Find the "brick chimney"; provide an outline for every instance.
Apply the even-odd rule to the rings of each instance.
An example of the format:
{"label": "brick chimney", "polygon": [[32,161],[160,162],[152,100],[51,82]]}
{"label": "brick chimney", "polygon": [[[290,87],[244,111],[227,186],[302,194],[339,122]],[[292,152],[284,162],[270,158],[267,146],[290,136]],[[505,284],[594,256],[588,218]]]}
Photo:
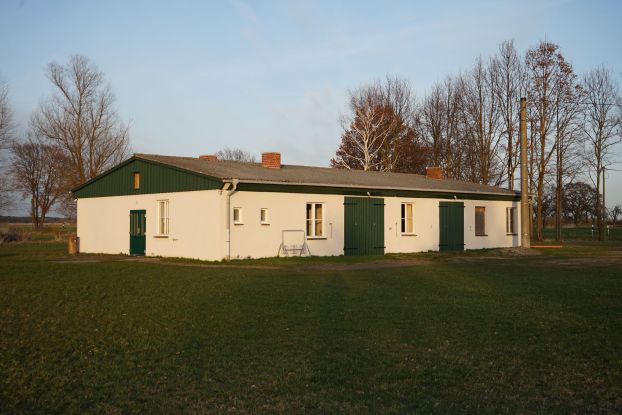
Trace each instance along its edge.
{"label": "brick chimney", "polygon": [[426,170],[426,178],[434,179],[438,180],[443,179],[442,168],[440,167],[427,167]]}
{"label": "brick chimney", "polygon": [[210,155],[200,155],[198,158],[201,160],[213,161],[217,161],[218,159],[217,155],[212,154]]}
{"label": "brick chimney", "polygon": [[262,167],[278,169],[282,168],[281,167],[281,156],[280,152],[263,152],[262,155]]}

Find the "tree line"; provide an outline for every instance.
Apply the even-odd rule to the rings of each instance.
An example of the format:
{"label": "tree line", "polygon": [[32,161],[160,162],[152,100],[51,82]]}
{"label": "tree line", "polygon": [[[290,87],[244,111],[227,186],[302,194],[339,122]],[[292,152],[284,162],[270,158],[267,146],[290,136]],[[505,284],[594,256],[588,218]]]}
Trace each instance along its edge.
{"label": "tree line", "polygon": [[422,98],[417,98],[408,80],[397,76],[390,76],[349,91],[349,111],[340,118],[343,131],[336,155],[329,161],[332,167],[354,169],[416,173],[425,173],[425,166],[440,166],[446,178],[502,186],[513,189],[517,183],[520,153],[519,137],[520,97],[527,97],[528,171],[529,192],[532,200],[534,236],[541,240],[546,217],[554,218],[557,238],[561,240],[561,225],[571,217],[575,217],[566,192],[578,183],[594,189],[590,192],[580,185],[591,206],[585,219],[597,222],[600,239],[604,238],[604,224],[608,213],[603,203],[602,185],[606,171],[615,161],[614,146],[622,140],[622,101],[618,84],[611,71],[603,65],[578,75],[557,44],[545,40],[521,54],[511,40],[501,43],[495,54],[485,59],[479,56],[468,70],[449,76],[434,84]]}

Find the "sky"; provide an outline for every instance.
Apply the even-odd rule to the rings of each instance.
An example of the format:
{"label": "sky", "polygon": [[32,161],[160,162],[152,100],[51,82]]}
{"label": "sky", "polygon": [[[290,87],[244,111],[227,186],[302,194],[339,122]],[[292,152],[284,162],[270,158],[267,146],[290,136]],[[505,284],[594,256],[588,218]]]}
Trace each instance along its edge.
{"label": "sky", "polygon": [[[418,97],[423,97],[435,82],[470,67],[478,56],[489,57],[503,40],[513,39],[520,53],[544,39],[558,43],[578,74],[604,63],[622,84],[622,23],[622,1],[568,1],[564,0],[520,1],[271,1],[232,0],[228,1],[58,1],[0,0],[0,78],[9,85],[12,109],[22,132],[40,101],[52,93],[51,85],[44,75],[49,62],[66,63],[72,54],[86,55],[103,71],[116,96],[120,117],[131,124],[131,144],[134,152],[195,156],[213,153],[225,147],[239,147],[257,155],[264,151],[281,151],[283,163],[326,166],[335,152],[342,134],[338,116],[346,111],[348,90],[391,74],[409,79]],[[622,172],[608,172],[607,205],[622,203]],[[622,170],[622,163],[612,167]]]}

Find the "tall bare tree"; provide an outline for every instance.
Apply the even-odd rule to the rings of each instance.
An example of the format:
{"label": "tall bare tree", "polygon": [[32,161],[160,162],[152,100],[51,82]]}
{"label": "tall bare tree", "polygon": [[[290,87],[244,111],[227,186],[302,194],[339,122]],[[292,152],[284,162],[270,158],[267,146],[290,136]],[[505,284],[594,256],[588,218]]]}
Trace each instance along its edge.
{"label": "tall bare tree", "polygon": [[431,164],[442,168],[444,173],[448,178],[457,179],[466,179],[468,175],[463,168],[466,150],[462,143],[464,136],[463,104],[464,82],[462,76],[457,77],[447,77],[443,82],[435,84],[430,92],[424,99],[418,113],[418,128],[419,134],[429,147]]}
{"label": "tall bare tree", "polygon": [[533,119],[536,128],[532,137],[534,141],[530,144],[532,165],[530,173],[533,177],[531,183],[535,188],[529,189],[536,194],[536,236],[538,240],[542,240],[543,218],[543,201],[547,177],[550,172],[550,163],[557,146],[556,136],[551,134],[554,127],[555,113],[553,104],[563,93],[559,86],[570,84],[565,79],[573,76],[573,70],[559,50],[559,45],[546,41],[541,41],[536,47],[528,50],[526,54],[526,65],[529,77],[528,90],[528,101],[532,109]]}
{"label": "tall bare tree", "polygon": [[230,148],[228,147],[218,151],[216,154],[219,160],[226,160],[248,162],[256,162],[256,157],[250,153],[242,149],[236,148]]}
{"label": "tall bare tree", "polygon": [[515,173],[520,159],[519,150],[519,139],[518,128],[520,116],[519,100],[525,93],[525,67],[511,39],[500,44],[497,54],[493,57],[491,65],[493,92],[497,99],[500,115],[502,119],[502,130],[500,134],[505,137],[505,153],[504,157],[508,189],[514,189]]}
{"label": "tall bare tree", "polygon": [[579,148],[580,128],[579,120],[583,90],[576,82],[577,76],[570,71],[557,79],[555,88],[557,92],[552,103],[551,108],[554,113],[553,125],[555,145],[555,240],[562,241],[562,226],[564,210],[563,204],[565,199],[564,194],[565,184],[574,179],[581,165],[581,161]]}
{"label": "tall bare tree", "polygon": [[126,158],[129,152],[129,126],[120,120],[115,107],[115,98],[110,86],[105,83],[104,75],[86,56],[74,55],[66,65],[51,63],[48,67],[47,76],[55,88],[55,93],[42,103],[31,119],[31,127],[34,134],[60,150],[67,160],[63,181],[65,190],[68,194],[69,189],[94,177]]}
{"label": "tall bare tree", "polygon": [[10,107],[8,86],[2,81],[0,81],[0,212],[10,205],[10,184],[7,178],[6,168],[5,164],[6,152],[13,138],[14,126],[12,112]]}
{"label": "tall bare tree", "polygon": [[501,121],[499,100],[494,91],[494,81],[493,66],[485,64],[482,58],[478,58],[472,70],[465,75],[465,84],[463,97],[464,119],[465,124],[464,128],[466,148],[468,148],[467,157],[469,161],[469,181],[496,185],[500,184],[504,177],[504,170],[499,156],[502,137],[500,133]]}
{"label": "tall bare tree", "polygon": [[586,151],[589,170],[597,191],[595,206],[599,236],[599,240],[604,240],[605,236],[604,225],[605,214],[601,196],[601,174],[604,178],[605,168],[609,165],[613,147],[622,140],[622,116],[621,112],[622,102],[618,85],[614,81],[610,70],[601,66],[589,71],[583,78],[583,87],[585,91],[585,107],[583,113],[584,117],[582,127],[587,147]]}
{"label": "tall bare tree", "polygon": [[15,189],[21,193],[23,197],[30,199],[30,212],[32,223],[36,229],[44,225],[47,214],[54,205],[63,191],[61,184],[62,171],[65,165],[65,158],[58,147],[43,143],[30,137],[26,142],[12,144],[11,150],[12,154],[11,161],[11,173]]}

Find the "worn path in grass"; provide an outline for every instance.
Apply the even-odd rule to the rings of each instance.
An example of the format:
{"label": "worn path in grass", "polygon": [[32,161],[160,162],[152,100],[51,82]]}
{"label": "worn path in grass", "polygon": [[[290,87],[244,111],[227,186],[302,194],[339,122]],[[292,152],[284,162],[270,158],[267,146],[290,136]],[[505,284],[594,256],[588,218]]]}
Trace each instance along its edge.
{"label": "worn path in grass", "polygon": [[[25,244],[0,247],[0,413],[151,413],[247,413],[251,414],[330,413],[622,413],[622,273],[620,263],[620,245],[574,245],[556,251],[539,250],[527,255],[496,250],[448,254],[399,255],[370,258],[327,258],[246,260],[218,266],[168,259],[166,266],[156,261],[127,261],[125,257],[79,256],[83,261],[66,263],[63,244]],[[386,267],[392,261],[412,262],[408,266]]]}

